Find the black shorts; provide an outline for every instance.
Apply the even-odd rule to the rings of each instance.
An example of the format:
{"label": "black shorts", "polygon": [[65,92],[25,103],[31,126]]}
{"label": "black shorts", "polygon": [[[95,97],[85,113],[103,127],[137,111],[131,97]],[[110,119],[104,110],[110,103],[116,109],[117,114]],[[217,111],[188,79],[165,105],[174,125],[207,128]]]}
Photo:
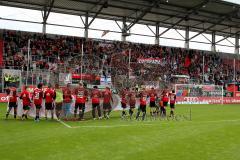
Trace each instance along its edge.
{"label": "black shorts", "polygon": [[166,107],[168,106],[168,102],[163,102],[163,106]]}
{"label": "black shorts", "polygon": [[100,104],[98,103],[92,103],[92,106],[93,108],[100,107]]}
{"label": "black shorts", "polygon": [[23,110],[30,110],[30,107],[28,105],[24,105],[26,106],[23,106]]}
{"label": "black shorts", "polygon": [[41,109],[43,107],[41,105],[37,105],[35,104],[36,109]]}
{"label": "black shorts", "polygon": [[79,110],[85,109],[85,103],[76,103],[75,105],[75,109],[76,111],[79,107]]}
{"label": "black shorts", "polygon": [[140,111],[145,112],[146,112],[146,105],[140,105],[140,109],[139,107]]}
{"label": "black shorts", "polygon": [[55,109],[58,111],[61,111],[62,109],[62,103],[60,102],[61,103],[56,103]]}
{"label": "black shorts", "polygon": [[17,103],[15,102],[9,102],[9,108],[17,108]]}
{"label": "black shorts", "polygon": [[175,104],[174,103],[170,103],[170,108],[175,108]]}
{"label": "black shorts", "polygon": [[150,102],[150,107],[156,107],[155,100],[154,102]]}
{"label": "black shorts", "polygon": [[130,108],[133,109],[134,109],[136,104],[130,104]]}
{"label": "black shorts", "polygon": [[110,110],[111,108],[111,104],[109,103],[103,103],[103,109],[106,110]]}
{"label": "black shorts", "polygon": [[48,110],[53,110],[53,104],[51,103],[45,103],[45,109]]}
{"label": "black shorts", "polygon": [[127,107],[126,103],[122,103],[121,101],[121,106],[123,109],[127,108]]}

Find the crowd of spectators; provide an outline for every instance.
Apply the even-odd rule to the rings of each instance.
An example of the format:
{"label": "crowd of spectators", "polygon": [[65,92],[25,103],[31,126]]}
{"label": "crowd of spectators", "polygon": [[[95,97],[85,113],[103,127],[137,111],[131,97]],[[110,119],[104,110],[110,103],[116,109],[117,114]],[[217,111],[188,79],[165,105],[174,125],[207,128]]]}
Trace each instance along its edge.
{"label": "crowd of spectators", "polygon": [[[16,31],[4,30],[3,33],[4,46],[5,68],[19,69],[23,70],[27,70],[28,48],[28,41],[30,38],[30,69],[35,70],[39,69],[43,70],[63,72],[80,72],[82,43],[84,52],[83,65],[83,72],[100,72],[106,75],[110,74],[113,76],[130,74],[131,76],[146,80],[154,80],[161,79],[167,81],[171,81],[171,75],[188,75],[191,79],[195,79],[199,83],[201,83],[203,79],[203,68],[204,70],[204,79],[206,83],[218,84],[224,81],[233,82],[233,65],[226,63],[224,58],[222,58],[221,54],[201,51],[197,50],[189,50],[181,48],[168,47],[155,45],[140,44],[127,42],[111,41],[100,40],[79,38],[80,37],[72,37],[52,35],[46,35],[38,33],[33,33]],[[138,63],[138,58],[153,58],[161,60],[161,64],[142,64]],[[129,65],[129,54],[130,58],[130,68]],[[237,67],[236,73],[239,74]]]}

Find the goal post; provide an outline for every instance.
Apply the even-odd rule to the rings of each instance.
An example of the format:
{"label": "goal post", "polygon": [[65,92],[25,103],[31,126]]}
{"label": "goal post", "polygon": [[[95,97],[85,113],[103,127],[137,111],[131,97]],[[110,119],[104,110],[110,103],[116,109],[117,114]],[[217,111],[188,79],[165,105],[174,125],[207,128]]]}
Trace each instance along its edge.
{"label": "goal post", "polygon": [[180,104],[223,104],[224,102],[224,93],[223,86],[221,85],[206,85],[188,84],[175,84],[175,90],[177,97],[177,103]]}

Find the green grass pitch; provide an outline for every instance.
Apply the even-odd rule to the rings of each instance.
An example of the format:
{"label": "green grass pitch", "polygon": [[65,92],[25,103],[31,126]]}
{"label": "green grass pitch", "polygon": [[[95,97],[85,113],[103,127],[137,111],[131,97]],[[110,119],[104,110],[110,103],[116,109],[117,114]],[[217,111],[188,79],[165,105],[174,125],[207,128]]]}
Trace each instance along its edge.
{"label": "green grass pitch", "polygon": [[[59,160],[135,160],[156,160],[160,159],[165,160],[240,160],[240,105],[192,105],[192,121],[181,119],[178,121],[167,120],[161,121],[160,120],[143,122],[139,121],[124,121],[119,118],[120,112],[114,112],[110,120],[92,120],[81,122],[68,122],[64,125],[57,121],[45,120],[41,120],[40,123],[36,123],[31,119],[27,121],[13,120],[11,115],[9,120],[5,120],[6,104],[0,104],[0,160],[50,160],[54,159]],[[176,113],[179,115],[184,115],[188,116],[190,105],[177,105]]]}

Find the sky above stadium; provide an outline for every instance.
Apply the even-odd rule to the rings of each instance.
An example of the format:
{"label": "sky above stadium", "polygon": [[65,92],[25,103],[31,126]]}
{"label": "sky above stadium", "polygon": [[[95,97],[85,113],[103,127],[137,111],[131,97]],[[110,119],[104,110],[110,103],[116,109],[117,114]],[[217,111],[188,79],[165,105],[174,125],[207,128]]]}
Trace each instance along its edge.
{"label": "sky above stadium", "polygon": [[225,1],[233,3],[240,4],[240,0],[222,0]]}
{"label": "sky above stadium", "polygon": [[[42,32],[42,14],[40,11],[10,7],[0,6],[0,29],[8,29],[25,31],[36,32]],[[81,16],[70,15],[55,13],[51,12],[47,21],[48,25],[47,26],[46,32],[50,34],[54,34],[75,36],[84,37],[84,26],[80,17]],[[101,19],[95,19],[91,25],[89,31],[89,38],[93,38],[113,40],[121,40],[121,31],[117,24],[114,21]],[[131,35],[127,37],[127,41],[139,43],[154,44],[155,40],[153,32],[155,31],[155,26],[149,26],[149,28],[145,25],[137,24],[132,27],[130,31]],[[169,46],[180,47],[184,48],[184,41],[185,31],[181,30],[170,29],[169,31],[162,35],[163,36],[160,40],[160,45]],[[207,50],[211,51],[211,44],[210,42],[213,37],[209,34],[203,34],[193,39],[194,42],[190,42],[190,48],[194,49]],[[216,50],[220,52],[234,53],[234,48],[235,38],[229,38],[221,42],[220,41],[220,45],[216,45]],[[5,19],[12,19],[37,22],[35,23],[31,23],[15,21],[10,21]],[[115,31],[108,33],[102,37],[103,30]],[[222,36],[216,36],[216,41],[217,41],[223,38]],[[164,31],[167,28],[160,27],[160,33]],[[198,33],[196,32],[190,32],[190,37]],[[49,24],[66,25],[64,28],[63,26],[55,26]],[[122,26],[122,22],[118,22],[119,26]],[[147,36],[141,36],[138,34],[143,34]],[[74,26],[75,28],[70,27],[66,27],[67,26]],[[235,0],[239,2],[240,0]],[[91,21],[91,18],[88,19]],[[176,39],[174,40],[170,38]],[[221,46],[226,45],[228,46]],[[231,46],[233,47],[226,47]]]}

